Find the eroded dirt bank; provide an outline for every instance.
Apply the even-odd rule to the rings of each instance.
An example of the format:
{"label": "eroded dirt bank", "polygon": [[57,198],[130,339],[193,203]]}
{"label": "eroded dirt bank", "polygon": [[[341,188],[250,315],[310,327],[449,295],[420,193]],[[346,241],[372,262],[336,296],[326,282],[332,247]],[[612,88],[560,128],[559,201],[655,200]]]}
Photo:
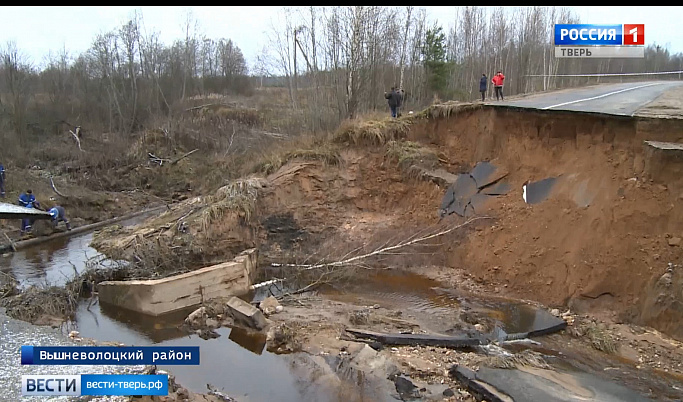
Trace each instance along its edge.
{"label": "eroded dirt bank", "polygon": [[[408,135],[410,139],[422,142],[429,141],[448,157],[452,166],[470,166],[477,161],[489,160],[510,172],[507,180],[514,190],[490,204],[487,213],[497,218],[495,223],[474,232],[462,244],[447,251],[450,265],[464,268],[482,281],[495,283],[508,294],[557,306],[564,305],[591,312],[612,311],[620,318],[652,326],[680,339],[683,335],[683,316],[681,286],[683,249],[679,246],[683,231],[683,177],[668,173],[680,169],[680,161],[662,158],[643,141],[683,142],[683,122],[679,120],[622,118],[566,112],[533,112],[499,108],[465,112],[448,119],[440,119],[413,126]],[[524,180],[536,181],[549,177],[563,178],[547,201],[534,205],[525,204],[521,196]]]}
{"label": "eroded dirt bank", "polygon": [[[578,312],[577,323],[564,333],[547,339],[548,345],[590,360],[594,370],[618,374],[622,384],[639,377],[640,368],[648,367],[651,378],[663,375],[680,383],[680,343],[642,326],[653,328],[679,340],[683,339],[683,247],[683,180],[678,159],[649,146],[644,141],[683,142],[682,120],[627,118],[564,112],[537,112],[456,104],[438,106],[416,117],[389,122],[359,123],[359,127],[342,128],[330,142],[317,143],[288,155],[278,167],[232,182],[212,194],[185,200],[137,227],[103,231],[95,237],[95,248],[130,260],[179,261],[197,267],[229,259],[244,248],[257,247],[264,280],[276,277],[291,281],[289,289],[309,285],[352,283],[357,276],[352,268],[406,268],[466,292],[526,299],[561,311]],[[468,219],[454,214],[439,220],[438,209],[454,174],[469,172],[479,161],[489,161],[507,174],[501,179],[512,188],[507,194],[495,197],[475,212],[488,218],[413,245],[373,254],[381,248],[450,230]],[[327,298],[310,303],[304,299],[285,302],[285,313],[272,319],[294,329],[293,336],[311,355],[342,353],[350,345],[338,339],[341,329],[354,324],[354,307],[336,305]],[[444,368],[455,362],[466,364],[468,358],[439,349],[399,348],[381,352],[430,361],[435,367],[411,371],[416,376],[450,382]],[[522,197],[522,183],[552,177],[559,178],[547,199],[534,205],[526,204]],[[339,261],[357,257],[353,262],[309,271],[310,264]],[[390,311],[390,326],[380,319],[374,329],[402,330]],[[605,347],[604,341],[619,352],[612,359],[594,351]],[[434,329],[427,322],[408,330]],[[638,388],[644,392],[653,385],[644,381]]]}
{"label": "eroded dirt bank", "polygon": [[[683,177],[666,173],[677,168],[675,162],[655,163],[662,159],[648,150],[644,140],[683,142],[682,120],[639,119],[565,112],[539,112],[457,105],[448,108],[450,115],[402,120],[400,129],[384,137],[338,135],[332,151],[334,158],[315,158],[321,150],[305,150],[268,176],[245,178],[222,188],[213,195],[187,200],[134,231],[126,230],[95,239],[101,249],[142,254],[151,247],[166,250],[182,250],[184,260],[195,255],[198,265],[225,259],[247,247],[259,246],[262,263],[333,260],[355,250],[353,255],[369,252],[388,242],[398,242],[422,230],[428,231],[460,224],[465,219],[452,214],[440,222],[436,211],[449,183],[435,184],[413,172],[442,169],[450,173],[468,172],[478,161],[488,160],[509,173],[504,179],[512,188],[508,194],[497,197],[479,212],[495,219],[476,224],[476,230],[454,232],[425,251],[398,254],[371,260],[376,266],[445,266],[464,269],[492,290],[558,307],[566,307],[651,326],[682,340],[683,334],[682,279]],[[549,177],[561,178],[546,201],[531,206],[522,200],[522,183]]]}

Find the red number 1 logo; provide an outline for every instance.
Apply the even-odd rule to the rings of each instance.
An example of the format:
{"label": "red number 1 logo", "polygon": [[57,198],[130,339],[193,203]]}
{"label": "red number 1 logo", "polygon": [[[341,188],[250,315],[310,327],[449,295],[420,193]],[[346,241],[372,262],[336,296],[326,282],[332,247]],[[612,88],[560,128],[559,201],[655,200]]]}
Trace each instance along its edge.
{"label": "red number 1 logo", "polygon": [[623,45],[644,45],[645,41],[644,30],[644,24],[623,24]]}

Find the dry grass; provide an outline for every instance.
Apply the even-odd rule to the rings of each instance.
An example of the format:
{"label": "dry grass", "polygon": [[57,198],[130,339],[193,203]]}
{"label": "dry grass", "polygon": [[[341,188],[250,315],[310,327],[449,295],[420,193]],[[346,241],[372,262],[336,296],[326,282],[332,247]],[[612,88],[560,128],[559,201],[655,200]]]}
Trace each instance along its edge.
{"label": "dry grass", "polygon": [[618,349],[618,343],[609,331],[604,325],[591,321],[586,321],[568,328],[568,333],[575,337],[582,338],[586,340],[594,349],[611,354],[616,353]]}
{"label": "dry grass", "polygon": [[403,170],[409,170],[415,163],[433,165],[438,163],[438,157],[434,151],[415,142],[401,140],[397,141],[391,140],[386,145],[386,151],[385,155],[392,160],[396,161],[399,167]]}
{"label": "dry grass", "polygon": [[0,299],[11,296],[15,295],[18,291],[17,287],[19,282],[11,275],[7,273],[0,271]]}
{"label": "dry grass", "polygon": [[326,141],[320,141],[309,144],[302,143],[300,148],[296,148],[286,151],[273,152],[264,156],[251,170],[251,173],[262,173],[266,175],[272,174],[288,162],[296,159],[308,161],[317,161],[321,162],[326,166],[337,166],[341,165],[342,161],[338,148]]}
{"label": "dry grass", "polygon": [[356,145],[382,145],[386,143],[404,138],[410,127],[412,119],[407,117],[398,119],[390,118],[382,120],[350,120],[343,123],[334,135],[334,142],[349,143]]}
{"label": "dry grass", "polygon": [[446,117],[447,118],[453,115],[457,115],[458,113],[480,109],[483,106],[480,104],[466,103],[455,101],[449,101],[449,102],[433,104],[416,115],[416,118],[429,118],[433,119]]}
{"label": "dry grass", "polygon": [[59,320],[63,321],[72,318],[77,306],[81,291],[81,282],[72,281],[64,287],[50,286],[52,287],[39,287],[33,286],[13,296],[6,297],[1,300],[3,308],[4,306],[8,315],[14,318],[33,323],[47,319],[50,320]]}
{"label": "dry grass", "polygon": [[222,105],[210,105],[196,110],[199,110],[198,116],[211,122],[219,119],[235,121],[247,125],[252,126],[260,124],[262,120],[262,116],[258,109],[247,107],[242,107]]}
{"label": "dry grass", "polygon": [[235,180],[218,189],[214,195],[209,197],[208,207],[203,210],[200,219],[200,224],[203,231],[208,230],[212,223],[220,219],[229,211],[237,212],[245,221],[249,221],[254,213],[258,190],[265,186],[265,180],[257,178],[248,178]]}
{"label": "dry grass", "polygon": [[585,330],[585,335],[593,348],[597,350],[602,351],[606,353],[613,354],[617,352],[618,346],[614,339],[611,335],[606,329],[601,327],[597,325],[589,325]]}

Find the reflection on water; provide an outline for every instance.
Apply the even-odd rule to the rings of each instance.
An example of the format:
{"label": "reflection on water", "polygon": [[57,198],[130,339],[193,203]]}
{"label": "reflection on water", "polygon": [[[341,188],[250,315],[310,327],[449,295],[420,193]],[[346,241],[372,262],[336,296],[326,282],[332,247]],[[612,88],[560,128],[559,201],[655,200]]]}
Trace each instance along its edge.
{"label": "reflection on water", "polygon": [[84,270],[88,259],[100,255],[97,251],[89,246],[92,239],[92,232],[79,236],[58,238],[35,247],[31,247],[11,254],[6,257],[0,259],[0,271],[13,275],[23,288],[33,285],[63,285],[74,276],[76,272],[80,273]]}
{"label": "reflection on water", "polygon": [[387,271],[380,271],[366,277],[358,278],[358,280],[342,289],[326,289],[322,292],[327,296],[334,299],[353,303],[362,301],[362,299],[380,303],[387,308],[397,308],[408,307],[412,310],[424,313],[436,313],[452,311],[460,306],[459,300],[448,293],[437,292],[441,285],[436,281],[426,277],[410,273],[398,273]]}
{"label": "reflection on water", "polygon": [[335,290],[324,291],[328,296],[335,299],[353,302],[367,300],[379,303],[384,307],[406,309],[426,314],[434,315],[445,312],[452,312],[459,309],[465,309],[483,314],[493,319],[508,333],[530,332],[558,324],[562,321],[545,310],[517,301],[493,297],[484,298],[451,289],[445,289],[439,282],[417,274],[405,272],[380,271],[365,278],[361,278],[355,283],[347,287],[346,292]]}
{"label": "reflection on water", "polygon": [[544,309],[540,309],[530,305],[503,299],[477,299],[472,302],[473,309],[477,310],[498,321],[507,333],[523,333],[536,331],[556,325],[562,322],[562,320],[554,316]]}
{"label": "reflection on water", "polygon": [[93,336],[83,335],[104,341],[117,341],[127,344],[155,344],[168,340],[186,336],[186,333],[179,328],[185,318],[190,311],[186,310],[155,317],[114,307],[106,304],[92,304],[88,310],[89,301],[85,301],[80,304],[76,315],[79,331],[93,334]]}
{"label": "reflection on water", "polygon": [[230,332],[229,339],[246,349],[258,355],[262,355],[266,344],[266,335],[262,333],[249,331],[245,329],[234,327]]}
{"label": "reflection on water", "polygon": [[[90,246],[93,236],[93,232],[88,232],[80,235],[61,237],[11,253],[4,257],[0,257],[0,271],[12,275],[18,282],[21,289],[35,285],[63,286],[78,273],[85,271],[87,261],[95,257],[103,257],[100,253]],[[148,214],[141,215],[121,221],[116,225],[128,226],[140,223]],[[102,266],[115,266],[117,262],[104,259],[98,263]]]}
{"label": "reflection on water", "polygon": [[207,392],[207,382],[241,401],[325,401],[329,398],[323,394],[311,393],[291,369],[291,356],[281,356],[264,351],[266,335],[236,328],[220,328],[216,330],[221,336],[215,339],[203,340],[194,334],[188,335],[178,329],[188,312],[157,317],[153,317],[110,307],[106,305],[94,304],[88,309],[88,302],[84,300],[79,307],[77,315],[77,325],[81,336],[106,341],[114,341],[137,346],[159,345],[164,346],[200,346],[200,366],[158,366],[174,374],[180,384],[195,392]]}

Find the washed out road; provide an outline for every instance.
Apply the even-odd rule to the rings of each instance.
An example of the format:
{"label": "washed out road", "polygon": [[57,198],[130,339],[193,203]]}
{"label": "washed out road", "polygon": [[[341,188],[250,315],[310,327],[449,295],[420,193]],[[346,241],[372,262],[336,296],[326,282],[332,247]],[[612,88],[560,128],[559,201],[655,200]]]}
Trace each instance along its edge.
{"label": "washed out road", "polygon": [[561,90],[535,95],[531,95],[511,100],[499,101],[491,100],[485,103],[492,105],[509,106],[546,110],[566,110],[630,116],[636,115],[638,111],[668,90],[683,90],[683,81],[645,81],[643,82],[635,82],[615,84],[604,84],[587,87]]}

